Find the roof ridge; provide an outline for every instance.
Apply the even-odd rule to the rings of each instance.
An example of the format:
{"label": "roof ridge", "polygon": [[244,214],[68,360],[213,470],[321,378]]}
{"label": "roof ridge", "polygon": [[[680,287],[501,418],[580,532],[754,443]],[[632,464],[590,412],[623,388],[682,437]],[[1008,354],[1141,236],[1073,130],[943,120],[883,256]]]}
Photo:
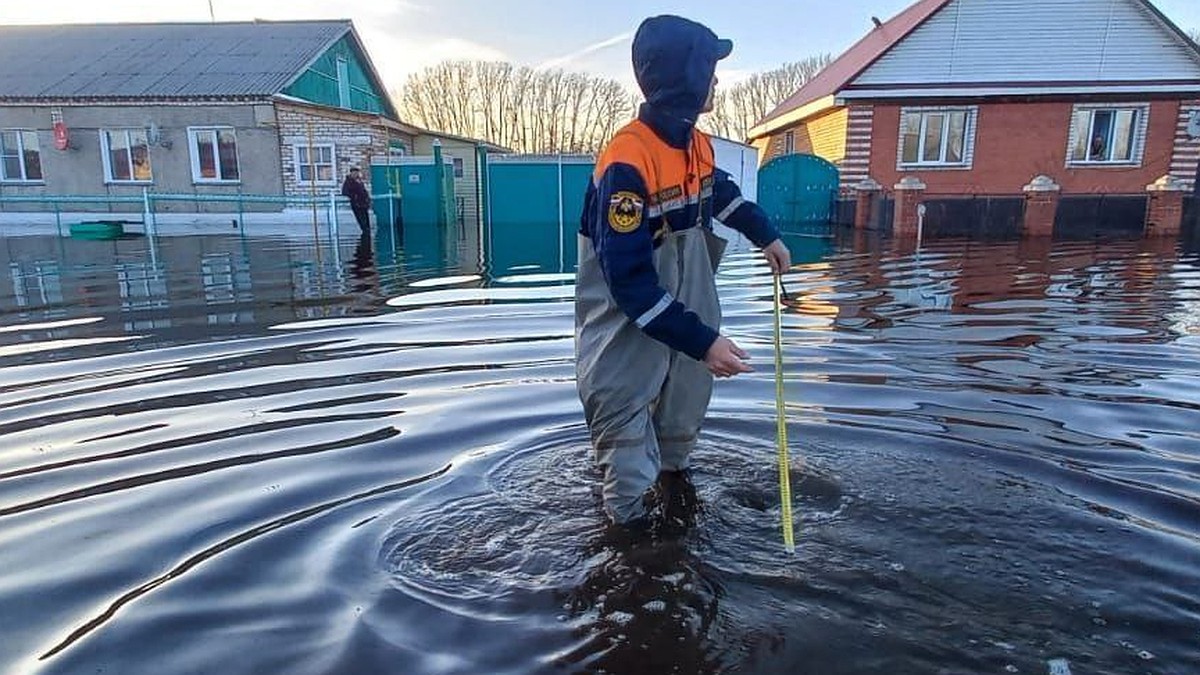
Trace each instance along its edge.
{"label": "roof ridge", "polygon": [[[268,96],[279,92],[300,75],[304,69],[345,35],[356,35],[352,20],[196,23],[175,22],[25,25],[0,27],[0,97],[6,100],[87,99],[110,96],[123,99],[194,98]],[[365,55],[365,47],[355,47]]]}
{"label": "roof ridge", "polygon": [[[882,23],[874,17],[875,25],[828,65],[755,124],[755,129],[780,118],[797,109],[834,93],[879,59],[953,0],[918,0]],[[893,37],[888,35],[889,29],[898,29]],[[883,38],[883,43],[871,45]]]}
{"label": "roof ridge", "polygon": [[43,28],[62,28],[67,29],[78,28],[115,27],[161,26],[198,26],[205,27],[228,26],[265,25],[335,24],[352,24],[352,19],[348,18],[338,19],[261,19],[234,21],[133,21],[87,22],[33,23],[14,23],[0,24],[0,29]]}

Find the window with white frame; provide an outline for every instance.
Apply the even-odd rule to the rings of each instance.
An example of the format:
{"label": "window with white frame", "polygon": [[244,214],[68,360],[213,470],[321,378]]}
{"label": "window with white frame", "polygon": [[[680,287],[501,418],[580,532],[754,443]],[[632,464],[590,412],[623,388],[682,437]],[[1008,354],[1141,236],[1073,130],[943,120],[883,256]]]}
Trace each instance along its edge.
{"label": "window with white frame", "polygon": [[232,127],[195,127],[188,130],[193,179],[196,183],[217,182],[231,183],[240,181],[240,170],[239,166],[236,133]]}
{"label": "window with white frame", "polygon": [[465,174],[465,164],[463,158],[456,157],[452,158],[453,176],[456,178],[463,178]]}
{"label": "window with white frame", "polygon": [[1078,105],[1074,108],[1070,133],[1068,161],[1068,166],[1089,165],[1137,165],[1141,162],[1149,110],[1149,106],[1102,106]]}
{"label": "window with white frame", "polygon": [[795,130],[789,130],[785,133],[784,140],[784,154],[789,155],[795,153]]}
{"label": "window with white frame", "polygon": [[100,131],[105,178],[106,182],[152,182],[152,175],[147,131],[143,129],[114,129]]}
{"label": "window with white frame", "polygon": [[333,185],[336,181],[335,145],[326,143],[316,144],[299,144],[295,146],[296,179],[298,184],[307,185]]}
{"label": "window with white frame", "polygon": [[0,181],[11,182],[39,182],[43,180],[38,137],[36,131],[7,129],[0,131]]}
{"label": "window with white frame", "polygon": [[969,168],[973,160],[974,128],[978,109],[971,107],[959,108],[905,108],[901,110],[899,168],[924,167]]}

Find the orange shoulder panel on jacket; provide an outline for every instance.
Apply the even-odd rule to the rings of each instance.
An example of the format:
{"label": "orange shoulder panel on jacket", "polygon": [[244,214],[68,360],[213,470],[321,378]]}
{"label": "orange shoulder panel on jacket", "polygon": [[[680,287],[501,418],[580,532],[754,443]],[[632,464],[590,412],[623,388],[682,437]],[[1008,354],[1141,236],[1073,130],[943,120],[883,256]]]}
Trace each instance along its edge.
{"label": "orange shoulder panel on jacket", "polygon": [[707,171],[711,172],[715,167],[715,152],[710,135],[698,129],[694,131],[696,138],[696,148],[702,172]]}
{"label": "orange shoulder panel on jacket", "polygon": [[594,169],[593,180],[597,181],[612,164],[621,163],[632,166],[640,174],[649,189],[654,165],[652,153],[638,127],[642,124],[636,120],[618,131],[601,154]]}

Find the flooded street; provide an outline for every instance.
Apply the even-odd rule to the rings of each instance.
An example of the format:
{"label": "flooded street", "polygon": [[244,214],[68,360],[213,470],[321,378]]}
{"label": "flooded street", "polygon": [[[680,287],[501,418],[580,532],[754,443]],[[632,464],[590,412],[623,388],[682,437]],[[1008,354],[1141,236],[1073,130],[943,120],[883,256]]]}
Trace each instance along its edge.
{"label": "flooded street", "polygon": [[694,464],[701,504],[691,527],[647,541],[626,541],[605,529],[587,436],[573,378],[573,261],[540,247],[499,246],[485,238],[413,228],[403,238],[315,245],[311,238],[217,235],[93,242],[43,236],[7,237],[0,255],[0,570],[0,663],[13,673],[513,673],[555,672],[802,673],[1045,673],[1051,660],[1065,659],[1074,673],[1195,673],[1200,657],[1200,247],[1186,241],[938,241],[923,245],[857,237],[790,239],[796,267],[785,277],[784,358],[797,544],[794,557],[781,547],[776,467],[771,275],[758,254],[735,246],[718,275],[727,333],[751,354],[757,372],[718,384]]}

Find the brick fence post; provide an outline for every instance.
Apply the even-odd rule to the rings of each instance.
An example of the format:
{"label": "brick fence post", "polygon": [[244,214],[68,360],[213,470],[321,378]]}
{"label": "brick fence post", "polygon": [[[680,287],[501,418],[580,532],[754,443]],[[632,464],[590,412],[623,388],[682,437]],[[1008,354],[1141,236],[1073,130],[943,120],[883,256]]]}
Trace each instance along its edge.
{"label": "brick fence post", "polygon": [[1188,190],[1186,185],[1177,178],[1168,175],[1162,177],[1152,184],[1145,187],[1149,195],[1144,235],[1149,236],[1177,236],[1181,231],[1184,195]]}
{"label": "brick fence post", "polygon": [[893,236],[916,236],[919,218],[918,206],[922,202],[927,185],[915,176],[907,176],[893,187],[896,192],[894,210]]}
{"label": "brick fence post", "polygon": [[858,230],[868,229],[877,220],[875,212],[878,206],[880,193],[884,187],[876,181],[868,177],[853,188],[856,194],[856,204],[854,228]]}
{"label": "brick fence post", "polygon": [[1027,185],[1023,188],[1025,195],[1023,230],[1023,235],[1027,237],[1052,237],[1057,209],[1061,193],[1061,188],[1051,177],[1044,175],[1038,175]]}

